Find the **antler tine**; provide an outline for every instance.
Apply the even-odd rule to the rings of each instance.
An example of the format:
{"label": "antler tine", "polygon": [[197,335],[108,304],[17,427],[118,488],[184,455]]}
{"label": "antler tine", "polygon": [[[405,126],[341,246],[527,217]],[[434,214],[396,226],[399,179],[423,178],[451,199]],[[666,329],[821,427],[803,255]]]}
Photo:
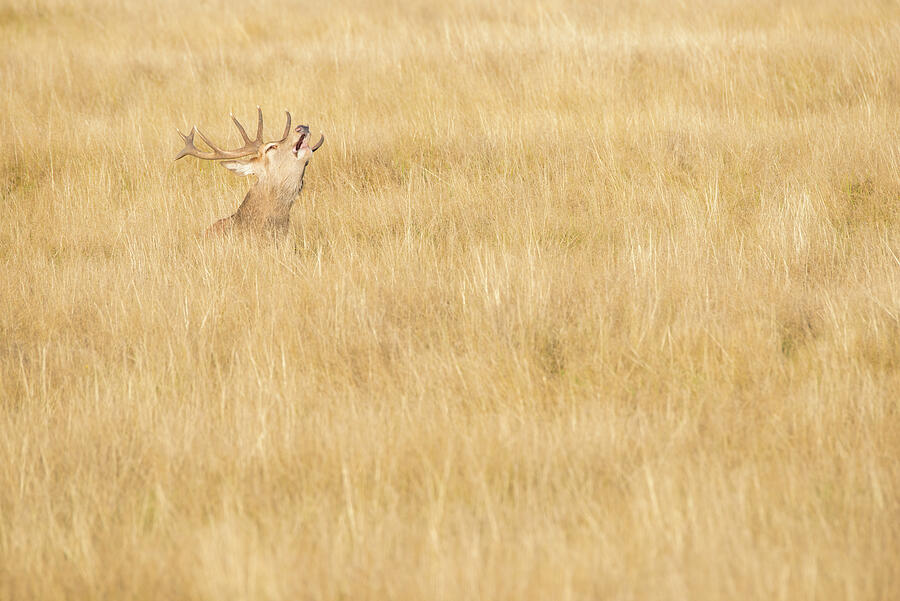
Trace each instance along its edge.
{"label": "antler tine", "polygon": [[176,130],[182,138],[185,143],[185,146],[173,160],[177,160],[185,156],[194,156],[203,159],[211,159],[215,158],[214,153],[208,153],[200,151],[194,144],[194,136],[197,131],[196,127],[192,127],[190,132],[187,136],[179,131],[181,130]]}
{"label": "antler tine", "polygon": [[291,125],[291,116],[288,110],[285,111],[286,117],[286,123],[283,135],[279,142],[284,142],[288,137],[290,133]]}
{"label": "antler tine", "polygon": [[321,147],[324,142],[325,138],[324,134],[321,134],[320,139],[312,148],[311,146],[311,151],[314,152],[320,147]]}
{"label": "antler tine", "polygon": [[247,135],[245,130],[241,123],[240,123],[232,113],[231,117],[242,138],[246,144],[251,144],[252,142]]}
{"label": "antler tine", "polygon": [[199,134],[200,138],[216,153],[220,153],[221,154],[226,152],[216,146],[199,128],[195,128],[196,133]]}
{"label": "antler tine", "polygon": [[256,139],[255,141],[262,146],[263,140],[263,117],[261,109],[258,105],[257,107],[258,113],[258,121]]}
{"label": "antler tine", "polygon": [[178,129],[176,127],[176,131],[186,144],[185,148],[181,150],[175,158],[176,161],[181,158],[187,155],[189,148],[192,144],[193,130],[191,132],[190,137],[184,134]]}

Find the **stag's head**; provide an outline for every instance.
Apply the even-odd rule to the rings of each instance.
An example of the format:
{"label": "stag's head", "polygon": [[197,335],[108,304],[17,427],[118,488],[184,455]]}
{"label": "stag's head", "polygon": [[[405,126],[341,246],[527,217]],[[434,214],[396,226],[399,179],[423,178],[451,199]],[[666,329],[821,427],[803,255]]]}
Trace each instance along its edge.
{"label": "stag's head", "polygon": [[[193,156],[200,159],[220,161],[224,167],[242,176],[255,175],[259,180],[257,185],[267,188],[276,188],[298,192],[301,186],[305,168],[313,154],[324,142],[324,136],[313,146],[309,145],[310,130],[308,126],[301,125],[291,130],[291,114],[286,111],[286,123],[282,137],[276,141],[263,142],[263,115],[258,106],[258,121],[255,139],[251,140],[240,122],[232,115],[232,119],[244,143],[242,147],[235,150],[222,150],[195,126],[187,136],[178,131],[185,143],[185,148],[174,158],[177,160],[185,156]],[[203,152],[194,145],[195,134],[199,135],[203,142],[213,150]]]}

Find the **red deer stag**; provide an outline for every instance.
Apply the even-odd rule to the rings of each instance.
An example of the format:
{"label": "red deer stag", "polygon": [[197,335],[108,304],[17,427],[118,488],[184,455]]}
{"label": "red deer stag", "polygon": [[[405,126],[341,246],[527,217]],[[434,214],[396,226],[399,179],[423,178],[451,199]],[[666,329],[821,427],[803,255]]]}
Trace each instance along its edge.
{"label": "red deer stag", "polygon": [[[263,232],[278,238],[287,234],[292,204],[302,189],[306,167],[312,155],[324,142],[324,135],[312,148],[308,144],[310,132],[308,126],[302,125],[291,131],[291,114],[286,111],[287,120],[282,138],[277,141],[263,142],[263,118],[261,110],[258,106],[258,125],[255,139],[251,140],[238,120],[232,114],[232,119],[244,142],[241,148],[234,150],[222,150],[195,126],[187,136],[178,131],[185,143],[184,149],[176,156],[175,161],[187,155],[206,160],[223,160],[222,165],[240,176],[254,175],[257,179],[234,214],[215,222],[207,231],[208,236],[232,231],[241,232]],[[203,142],[211,148],[211,152],[202,151],[194,145],[194,134],[199,135]]]}

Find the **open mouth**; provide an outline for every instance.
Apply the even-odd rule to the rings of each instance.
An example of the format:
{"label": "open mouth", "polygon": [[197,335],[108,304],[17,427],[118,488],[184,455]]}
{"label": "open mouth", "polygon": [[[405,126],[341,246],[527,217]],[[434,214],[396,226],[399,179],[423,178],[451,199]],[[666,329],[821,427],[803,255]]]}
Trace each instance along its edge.
{"label": "open mouth", "polygon": [[309,135],[309,131],[308,126],[301,125],[297,127],[295,131],[301,134],[297,142],[293,147],[293,151],[296,156],[303,147],[308,147],[307,143]]}
{"label": "open mouth", "polygon": [[309,135],[305,133],[301,133],[300,137],[297,142],[293,149],[294,153],[296,154],[300,151],[301,147],[305,144],[308,136]]}

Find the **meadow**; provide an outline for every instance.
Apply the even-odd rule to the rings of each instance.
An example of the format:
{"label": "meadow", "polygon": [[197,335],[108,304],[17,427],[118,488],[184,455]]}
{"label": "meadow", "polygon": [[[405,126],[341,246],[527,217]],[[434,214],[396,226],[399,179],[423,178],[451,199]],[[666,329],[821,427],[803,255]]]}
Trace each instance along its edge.
{"label": "meadow", "polygon": [[[454,0],[226,1],[0,0],[0,600],[238,599],[889,600],[900,590],[900,4],[889,0],[522,1]],[[284,108],[327,140],[310,163],[287,240],[203,239],[201,231],[236,208],[249,184],[211,162],[173,158],[183,145],[175,130],[198,125],[219,140],[238,145],[229,112],[252,124],[257,104],[265,113],[267,138],[280,137]]]}

